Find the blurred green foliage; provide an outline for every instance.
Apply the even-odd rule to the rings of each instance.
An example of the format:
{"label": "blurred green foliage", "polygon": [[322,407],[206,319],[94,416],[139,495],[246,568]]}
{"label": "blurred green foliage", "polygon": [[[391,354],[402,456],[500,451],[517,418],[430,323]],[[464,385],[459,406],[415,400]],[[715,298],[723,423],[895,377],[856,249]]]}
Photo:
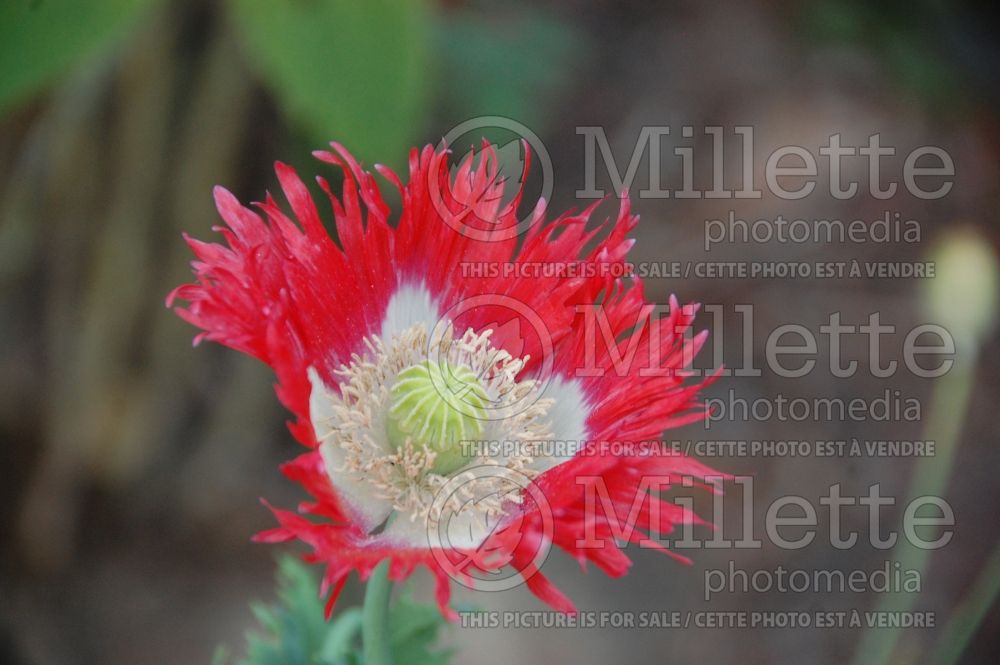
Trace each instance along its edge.
{"label": "blurred green foliage", "polygon": [[940,37],[928,32],[928,26],[938,25],[940,12],[947,10],[932,2],[906,2],[870,3],[863,0],[821,0],[803,5],[800,10],[802,26],[809,38],[829,42],[840,42],[863,48],[874,54],[889,70],[901,88],[911,91],[924,102],[954,104],[955,81],[953,69],[939,50]]}
{"label": "blurred green foliage", "polygon": [[426,118],[430,70],[429,46],[430,16],[426,3],[421,0],[367,0],[363,2],[336,0],[232,0],[230,6],[250,58],[268,88],[274,92],[287,115],[307,132],[310,139],[322,146],[334,136],[350,143],[350,148],[365,160],[389,160],[418,134]]}
{"label": "blurred green foliage", "polygon": [[[441,15],[435,29],[442,60],[443,83],[452,94],[446,95],[450,117],[462,119],[483,115],[498,115],[513,118],[541,132],[548,107],[564,93],[574,67],[582,71],[582,35],[571,25],[553,18],[539,11],[524,9],[507,12],[502,19],[472,11],[455,11]],[[488,136],[492,141],[500,138]]]}
{"label": "blurred green foliage", "polygon": [[[317,596],[318,581],[310,569],[294,558],[286,557],[280,561],[277,578],[279,602],[273,605],[257,605],[252,609],[260,625],[259,632],[248,632],[246,656],[238,665],[360,665],[364,662],[359,642],[362,616],[360,608],[353,607],[339,613],[328,623],[324,618],[322,600]],[[437,608],[414,603],[405,594],[390,606],[390,637],[393,653],[399,654],[398,662],[410,665],[442,665],[448,661],[451,652],[435,647],[444,620]],[[214,660],[214,665],[225,665],[229,660],[225,649],[219,649]]]}
{"label": "blurred green foliage", "polygon": [[155,0],[6,0],[0,4],[0,110],[25,99],[68,72],[73,66],[107,48],[127,34],[130,27]]}
{"label": "blurred green foliage", "polygon": [[[434,103],[449,125],[477,115],[503,115],[540,129],[549,107],[572,79],[571,70],[581,59],[581,36],[574,29],[526,5],[516,5],[503,14],[444,9],[424,0],[228,0],[220,4],[224,30],[232,28],[239,38],[243,55],[293,128],[311,146],[325,145],[333,137],[343,142],[366,163],[385,162],[399,167],[409,146],[421,141]],[[163,0],[18,0],[0,5],[0,109],[24,101],[54,83],[85,59],[113,46],[150,6],[163,6]]]}

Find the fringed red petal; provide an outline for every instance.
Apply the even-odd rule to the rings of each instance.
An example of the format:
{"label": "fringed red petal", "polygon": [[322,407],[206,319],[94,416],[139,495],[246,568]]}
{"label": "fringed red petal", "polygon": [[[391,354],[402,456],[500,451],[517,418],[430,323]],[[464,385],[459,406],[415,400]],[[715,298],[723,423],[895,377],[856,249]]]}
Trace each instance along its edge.
{"label": "fringed red petal", "polygon": [[[622,197],[616,217],[588,230],[599,203],[544,223],[545,201],[536,204],[519,250],[515,234],[523,189],[506,204],[495,149],[485,142],[478,160],[466,158],[451,176],[446,152],[429,147],[411,151],[407,184],[386,167],[375,168],[400,194],[403,206],[394,227],[377,182],[341,145],[334,143],[315,157],[342,170],[345,179],[339,199],[324,178],[317,180],[331,207],[337,242],[328,233],[309,190],[292,168],[279,162],[275,167],[291,218],[270,195],[253,210],[242,205],[224,188],[214,191],[225,245],[186,239],[196,258],[192,265],[198,282],[178,287],[166,299],[182,318],[204,331],[196,338],[216,341],[260,359],[275,369],[277,397],[296,417],[290,432],[310,450],[282,466],[283,473],[313,496],[296,513],[270,507],[280,526],[256,535],[259,542],[303,541],[313,549],[307,560],[325,566],[323,593],[329,593],[327,615],[352,571],[365,580],[383,559],[391,560],[389,578],[400,581],[422,566],[434,576],[437,602],[446,617],[458,617],[449,606],[451,573],[430,548],[394,547],[354,525],[323,465],[310,419],[308,368],[315,368],[331,388],[339,385],[334,370],[361,349],[364,337],[379,333],[390,299],[402,284],[423,284],[442,313],[465,299],[485,295],[515,299],[544,322],[552,347],[517,333],[533,322],[515,312],[519,325],[505,326],[495,307],[478,307],[460,316],[457,325],[496,328],[492,341],[517,356],[532,356],[524,376],[538,372],[548,351],[554,372],[566,381],[578,381],[587,403],[586,436],[592,441],[576,456],[541,475],[537,482],[553,513],[553,530],[549,534],[538,510],[516,514],[518,539],[501,529],[490,543],[491,558],[463,552],[474,567],[484,571],[508,563],[522,570],[528,589],[558,611],[575,612],[572,602],[536,569],[533,557],[548,539],[584,566],[590,561],[610,576],[622,576],[632,563],[616,543],[616,523],[631,522],[630,542],[644,542],[681,524],[704,524],[695,514],[673,503],[654,497],[634,508],[644,477],[696,478],[700,487],[715,471],[689,458],[659,450],[617,455],[594,448],[599,441],[639,442],[658,439],[664,430],[704,419],[706,413],[696,397],[704,384],[689,383],[687,366],[706,338],[688,334],[697,307],[683,307],[671,296],[668,315],[655,320],[639,279],[620,276],[638,219]],[[522,266],[548,263],[577,264],[577,271],[519,279],[486,272],[461,277],[461,263]],[[607,487],[612,515],[587,510],[583,477]],[[603,334],[585,336],[589,315],[600,316]],[[588,533],[606,541],[602,548],[580,546]]]}

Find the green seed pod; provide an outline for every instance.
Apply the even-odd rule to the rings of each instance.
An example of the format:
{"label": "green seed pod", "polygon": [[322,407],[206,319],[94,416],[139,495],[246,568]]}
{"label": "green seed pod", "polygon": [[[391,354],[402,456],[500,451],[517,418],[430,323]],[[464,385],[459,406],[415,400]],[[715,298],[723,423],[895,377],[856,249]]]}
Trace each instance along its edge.
{"label": "green seed pod", "polygon": [[482,436],[488,397],[480,380],[470,368],[463,366],[453,366],[445,360],[436,362],[426,361],[409,367],[400,372],[390,391],[390,406],[386,420],[386,431],[390,445],[396,449],[402,448],[408,436],[415,447],[423,447],[436,453],[432,471],[446,476],[470,462],[475,456],[468,443],[477,440]]}

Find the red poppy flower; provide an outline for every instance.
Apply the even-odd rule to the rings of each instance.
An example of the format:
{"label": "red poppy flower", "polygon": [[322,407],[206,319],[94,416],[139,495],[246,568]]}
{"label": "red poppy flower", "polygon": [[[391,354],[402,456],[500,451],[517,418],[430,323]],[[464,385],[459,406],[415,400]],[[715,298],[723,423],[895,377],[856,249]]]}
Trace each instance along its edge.
{"label": "red poppy flower", "polygon": [[[560,611],[574,612],[573,604],[539,572],[538,553],[553,545],[618,577],[631,563],[615,541],[617,520],[630,520],[632,542],[699,519],[681,505],[648,494],[643,477],[703,477],[712,471],[691,459],[651,446],[609,446],[601,442],[655,442],[664,431],[705,417],[683,367],[703,344],[704,335],[685,335],[695,312],[671,299],[669,315],[653,320],[639,280],[623,273],[636,219],[624,197],[616,218],[588,231],[587,225],[596,206],[546,222],[544,200],[523,223],[516,219],[523,186],[506,202],[494,148],[487,144],[449,174],[447,150],[412,150],[407,185],[386,167],[374,167],[401,195],[401,212],[395,224],[375,178],[336,142],[332,151],[314,154],[344,171],[343,193],[338,199],[325,179],[316,178],[331,204],[337,240],[331,238],[305,185],[289,166],[278,163],[275,170],[293,215],[289,217],[270,196],[250,210],[221,187],[214,191],[226,245],[190,240],[197,283],[180,286],[167,299],[187,301],[176,313],[204,331],[195,338],[215,341],[258,358],[275,369],[278,399],[296,416],[289,429],[308,451],[282,467],[286,476],[302,484],[315,499],[294,512],[272,508],[280,526],[256,536],[267,543],[299,539],[313,548],[309,560],[325,565],[324,593],[329,592],[328,613],[352,570],[365,579],[380,561],[390,559],[389,579],[401,580],[423,565],[437,578],[437,603],[449,617],[450,581],[511,566],[538,597]],[[585,486],[598,481],[614,509],[605,514]],[[448,513],[447,544],[434,537]]]}

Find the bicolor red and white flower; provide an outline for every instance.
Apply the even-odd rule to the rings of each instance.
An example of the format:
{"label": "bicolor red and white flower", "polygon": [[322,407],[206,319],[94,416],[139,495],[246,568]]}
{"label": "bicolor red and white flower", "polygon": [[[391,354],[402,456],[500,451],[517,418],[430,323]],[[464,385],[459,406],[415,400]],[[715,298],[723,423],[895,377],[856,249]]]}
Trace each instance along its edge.
{"label": "bicolor red and white flower", "polygon": [[[487,144],[450,174],[447,150],[412,150],[407,184],[385,167],[374,168],[401,195],[401,211],[394,223],[377,180],[337,143],[316,157],[343,170],[344,186],[338,198],[324,178],[316,178],[332,209],[337,241],[327,232],[313,198],[293,169],[278,162],[276,170],[291,216],[271,197],[249,209],[220,187],[214,191],[225,245],[190,239],[197,282],[176,288],[167,302],[186,301],[176,313],[204,331],[195,338],[215,341],[258,358],[275,369],[278,399],[296,416],[289,429],[308,451],[283,466],[284,475],[302,484],[314,499],[295,512],[272,508],[280,526],[257,536],[266,543],[299,539],[313,548],[309,560],[324,565],[328,613],[352,570],[365,579],[382,559],[390,559],[389,579],[401,580],[422,565],[436,577],[438,605],[448,617],[452,571],[428,536],[441,518],[440,489],[475,466],[489,465],[531,478],[546,504],[546,515],[517,488],[493,487],[464,496],[462,534],[447,544],[468,565],[486,571],[505,564],[521,571],[527,588],[554,608],[572,613],[574,606],[534,565],[535,553],[551,544],[615,577],[626,573],[631,561],[615,542],[609,517],[586,506],[581,478],[600,478],[621,521],[632,519],[634,541],[699,519],[674,502],[651,496],[630,516],[644,476],[704,477],[712,471],[690,458],[649,447],[638,450],[598,448],[595,441],[657,441],[664,430],[702,419],[706,414],[682,368],[703,344],[704,335],[685,335],[695,312],[671,299],[669,316],[651,320],[641,281],[605,267],[624,264],[637,218],[623,197],[616,219],[587,228],[596,206],[546,222],[545,201],[538,201],[521,239],[514,232],[523,189],[505,203],[494,148]],[[576,448],[540,455],[514,453],[494,456],[457,448],[459,440],[576,442]],[[538,271],[528,279],[521,270],[461,270],[463,264],[509,266],[571,263],[574,271]],[[586,332],[588,308],[600,308],[608,336]],[[587,529],[606,539],[604,548],[583,547]]]}

